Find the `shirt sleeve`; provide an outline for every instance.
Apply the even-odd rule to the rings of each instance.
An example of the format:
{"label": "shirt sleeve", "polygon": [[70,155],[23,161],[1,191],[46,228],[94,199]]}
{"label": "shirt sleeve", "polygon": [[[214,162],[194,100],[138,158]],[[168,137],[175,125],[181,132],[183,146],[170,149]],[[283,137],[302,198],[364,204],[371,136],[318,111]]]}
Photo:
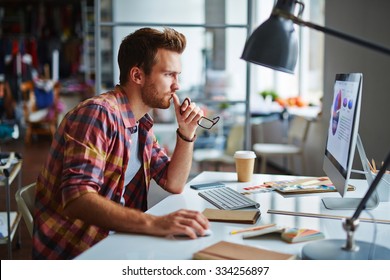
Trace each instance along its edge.
{"label": "shirt sleeve", "polygon": [[155,180],[158,185],[164,188],[166,184],[167,180],[167,172],[170,160],[170,157],[166,154],[165,149],[161,148],[157,140],[153,135],[153,140],[152,150],[151,165],[151,177]]}
{"label": "shirt sleeve", "polygon": [[111,116],[103,106],[93,104],[80,108],[76,113],[69,117],[63,136],[65,140],[63,166],[61,190],[63,207],[72,200],[88,192],[99,192],[104,182],[104,176],[107,154],[110,148],[110,139],[114,138],[115,130],[114,123]]}

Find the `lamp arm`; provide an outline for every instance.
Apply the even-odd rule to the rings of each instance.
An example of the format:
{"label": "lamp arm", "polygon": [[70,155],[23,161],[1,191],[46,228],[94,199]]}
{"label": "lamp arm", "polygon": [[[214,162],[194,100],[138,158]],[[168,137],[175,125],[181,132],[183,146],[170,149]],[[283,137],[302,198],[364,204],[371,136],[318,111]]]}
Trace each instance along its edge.
{"label": "lamp arm", "polygon": [[390,56],[390,49],[386,47],[364,40],[329,28],[317,25],[313,23],[309,22],[303,20],[298,17],[279,9],[274,9],[272,13],[273,16],[278,16],[283,18],[288,19],[297,24],[301,26],[305,26],[322,32],[345,40],[356,44],[362,46],[369,48],[382,53],[386,54]]}

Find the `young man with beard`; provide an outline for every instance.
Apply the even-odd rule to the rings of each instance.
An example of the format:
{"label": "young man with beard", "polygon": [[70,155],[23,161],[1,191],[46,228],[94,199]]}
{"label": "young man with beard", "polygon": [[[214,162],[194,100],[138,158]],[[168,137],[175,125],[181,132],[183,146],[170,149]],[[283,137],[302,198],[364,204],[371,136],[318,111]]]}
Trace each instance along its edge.
{"label": "young man with beard", "polygon": [[[178,80],[181,69],[180,57],[186,46],[186,40],[184,35],[172,29],[167,28],[162,31],[145,27],[124,38],[119,49],[118,60],[120,71],[120,83],[111,91],[84,101],[66,115],[59,127],[52,143],[48,158],[37,180],[33,241],[33,259],[72,259],[107,236],[112,231],[163,236],[173,234],[184,234],[196,239],[196,232],[202,235],[208,227],[208,221],[200,212],[183,209],[163,216],[154,216],[144,213],[147,208],[147,193],[152,179],[169,192],[177,194],[182,192],[190,171],[197,122],[203,115],[202,110],[193,103],[181,105],[176,92],[179,88]],[[157,142],[152,129],[153,121],[147,112],[154,108],[167,109],[173,104],[178,125],[176,146],[170,158]]]}

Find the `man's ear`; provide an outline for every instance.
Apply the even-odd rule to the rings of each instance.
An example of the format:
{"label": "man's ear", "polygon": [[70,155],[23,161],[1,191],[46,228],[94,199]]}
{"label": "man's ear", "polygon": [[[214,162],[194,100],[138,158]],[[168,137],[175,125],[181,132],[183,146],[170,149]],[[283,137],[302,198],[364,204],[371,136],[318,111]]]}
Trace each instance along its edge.
{"label": "man's ear", "polygon": [[138,67],[132,67],[130,70],[129,77],[134,83],[139,84],[143,84],[144,80],[144,74],[143,70]]}

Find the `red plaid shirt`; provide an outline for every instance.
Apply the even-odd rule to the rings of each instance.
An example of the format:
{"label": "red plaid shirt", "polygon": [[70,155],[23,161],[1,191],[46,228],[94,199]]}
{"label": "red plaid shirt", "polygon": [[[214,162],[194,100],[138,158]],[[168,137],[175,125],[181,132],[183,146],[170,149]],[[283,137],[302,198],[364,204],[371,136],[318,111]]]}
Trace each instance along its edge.
{"label": "red plaid shirt", "polygon": [[[63,213],[63,208],[71,201],[88,192],[96,192],[100,195],[119,203],[124,186],[125,172],[130,156],[131,134],[131,128],[135,126],[136,122],[127,98],[118,86],[113,91],[88,99],[67,114],[59,127],[52,143],[48,158],[38,178],[35,207],[33,243],[33,259],[69,259],[73,258],[107,236],[109,230],[85,223],[81,220],[68,218]],[[142,166],[130,183],[126,186],[126,190],[124,194],[125,206],[139,209],[145,211],[147,207],[147,192],[152,178],[161,186],[166,185],[166,173],[169,162],[169,158],[165,152],[159,145],[151,129],[153,122],[149,115],[145,115],[139,122],[139,143]]]}

